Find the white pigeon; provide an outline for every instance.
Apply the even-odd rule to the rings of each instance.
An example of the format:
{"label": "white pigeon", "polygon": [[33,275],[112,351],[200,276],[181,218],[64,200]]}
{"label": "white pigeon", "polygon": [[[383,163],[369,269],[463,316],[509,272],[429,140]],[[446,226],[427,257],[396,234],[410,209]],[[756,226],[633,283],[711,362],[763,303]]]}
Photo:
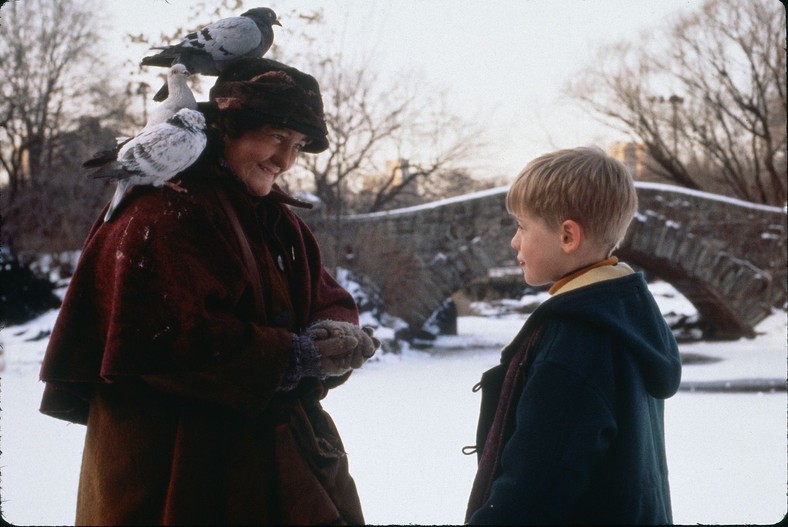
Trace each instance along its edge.
{"label": "white pigeon", "polygon": [[[235,60],[243,58],[261,58],[270,48],[274,39],[273,25],[281,25],[274,11],[269,8],[253,8],[238,16],[223,18],[187,35],[178,44],[152,49],[160,49],[160,53],[142,58],[141,65],[146,66],[169,67],[176,62],[184,64],[191,73],[216,76],[228,65]],[[166,85],[154,95],[154,100],[159,101],[166,99]]]}
{"label": "white pigeon", "polygon": [[109,221],[119,206],[127,190],[133,185],[149,185],[160,187],[166,184],[176,190],[185,191],[170,180],[190,166],[199,158],[207,143],[205,117],[201,112],[185,108],[180,110],[167,121],[144,129],[120,148],[115,161],[103,165],[90,175],[95,178],[109,178],[117,180],[117,186],[104,220]]}
{"label": "white pigeon", "polygon": [[169,95],[161,104],[152,111],[146,123],[146,127],[150,127],[165,122],[174,115],[181,109],[186,108],[193,110],[197,110],[197,103],[193,93],[190,88],[187,81],[190,73],[183,64],[176,63],[172,65],[168,73],[167,83]]}

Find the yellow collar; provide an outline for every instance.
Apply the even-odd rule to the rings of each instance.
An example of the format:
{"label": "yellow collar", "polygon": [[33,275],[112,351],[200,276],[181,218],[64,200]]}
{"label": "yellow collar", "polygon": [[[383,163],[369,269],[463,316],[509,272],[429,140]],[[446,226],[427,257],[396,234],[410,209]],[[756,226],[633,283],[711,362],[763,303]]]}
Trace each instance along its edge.
{"label": "yellow collar", "polygon": [[634,273],[633,269],[625,263],[619,263],[618,258],[614,256],[579,269],[563,277],[554,283],[549,290],[549,294],[554,295],[564,293],[587,285],[628,275]]}

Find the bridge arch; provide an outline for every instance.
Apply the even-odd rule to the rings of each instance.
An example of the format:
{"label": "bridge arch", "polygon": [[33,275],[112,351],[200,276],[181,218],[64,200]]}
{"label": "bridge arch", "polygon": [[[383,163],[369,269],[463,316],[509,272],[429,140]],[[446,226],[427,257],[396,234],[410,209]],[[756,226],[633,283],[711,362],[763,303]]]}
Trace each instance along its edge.
{"label": "bridge arch", "polygon": [[[695,306],[712,337],[723,339],[754,335],[753,327],[769,314],[773,306],[783,306],[786,301],[786,210],[663,184],[636,182],[640,208],[617,254],[625,261],[640,266],[670,283]],[[436,308],[450,295],[475,279],[487,276],[489,269],[513,265],[513,250],[508,246],[514,231],[514,223],[505,210],[504,197],[508,187],[500,187],[417,206],[383,212],[341,217],[339,233],[332,242],[344,246],[348,259],[332,263],[361,271],[382,286],[387,311],[402,318],[413,328],[419,328]],[[306,218],[323,236],[331,230],[319,226],[326,221],[313,214]]]}

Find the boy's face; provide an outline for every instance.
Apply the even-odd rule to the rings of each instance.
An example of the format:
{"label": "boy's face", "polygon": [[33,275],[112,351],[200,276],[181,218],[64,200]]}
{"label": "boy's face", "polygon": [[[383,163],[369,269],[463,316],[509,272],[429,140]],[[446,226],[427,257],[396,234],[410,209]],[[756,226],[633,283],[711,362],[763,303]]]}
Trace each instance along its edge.
{"label": "boy's face", "polygon": [[523,272],[525,282],[532,286],[544,285],[555,281],[565,274],[566,256],[562,249],[560,227],[550,227],[543,219],[526,212],[515,215],[517,223],[517,230],[511,241],[511,245],[517,252],[517,261]]}

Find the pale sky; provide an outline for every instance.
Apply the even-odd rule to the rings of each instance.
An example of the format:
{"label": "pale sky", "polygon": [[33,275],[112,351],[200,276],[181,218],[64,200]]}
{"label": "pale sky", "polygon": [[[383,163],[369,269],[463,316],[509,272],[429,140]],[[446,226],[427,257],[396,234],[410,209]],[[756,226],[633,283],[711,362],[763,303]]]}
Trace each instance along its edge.
{"label": "pale sky", "polygon": [[[416,72],[431,85],[447,92],[451,112],[486,126],[491,145],[489,157],[482,161],[486,175],[514,177],[531,158],[553,149],[596,143],[603,147],[624,137],[601,126],[572,103],[561,98],[560,89],[590,59],[601,44],[627,38],[638,38],[644,30],[656,27],[686,11],[700,9],[701,0],[502,0],[486,2],[440,0],[269,0],[265,3],[245,2],[245,9],[267,5],[281,15],[295,8],[306,11],[320,6],[325,10],[326,46],[360,56],[372,56],[373,65],[388,74]],[[122,53],[122,34],[144,32],[153,37],[185,24],[195,0],[102,0],[118,37],[113,52]],[[275,26],[276,46],[288,46],[287,18],[281,18],[284,29]],[[203,26],[213,19],[198,22]]]}

